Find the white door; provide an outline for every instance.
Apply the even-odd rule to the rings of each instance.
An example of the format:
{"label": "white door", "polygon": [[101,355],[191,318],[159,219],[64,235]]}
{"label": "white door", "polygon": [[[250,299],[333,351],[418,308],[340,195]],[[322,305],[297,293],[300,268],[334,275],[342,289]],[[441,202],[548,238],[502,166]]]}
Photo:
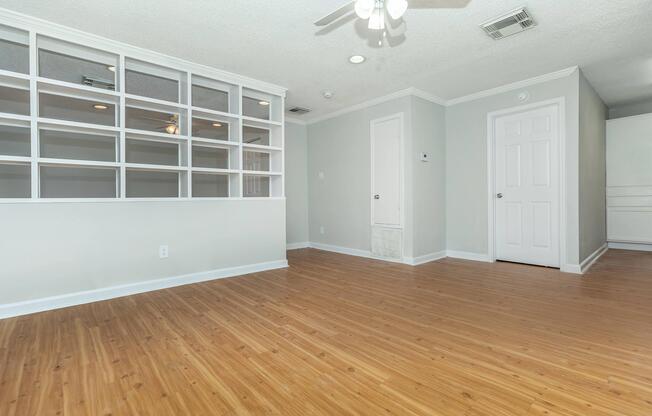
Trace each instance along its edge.
{"label": "white door", "polygon": [[560,197],[559,190],[560,172],[559,149],[559,122],[557,106],[551,106],[495,118],[495,213],[496,259],[501,260],[555,267],[559,267],[559,246]]}
{"label": "white door", "polygon": [[393,227],[401,227],[401,174],[402,120],[401,114],[392,117],[371,121],[372,178],[372,224]]}

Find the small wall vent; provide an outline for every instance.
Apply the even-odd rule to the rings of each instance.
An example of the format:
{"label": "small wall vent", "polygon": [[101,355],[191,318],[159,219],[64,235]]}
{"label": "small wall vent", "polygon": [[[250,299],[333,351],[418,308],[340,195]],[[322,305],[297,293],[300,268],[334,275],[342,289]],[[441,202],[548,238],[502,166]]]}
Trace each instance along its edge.
{"label": "small wall vent", "polygon": [[301,115],[308,113],[312,110],[309,109],[300,107],[293,107],[288,110],[288,111],[294,114]]}
{"label": "small wall vent", "polygon": [[519,33],[537,26],[531,14],[523,7],[512,11],[503,15],[481,24],[481,27],[492,39],[497,40]]}

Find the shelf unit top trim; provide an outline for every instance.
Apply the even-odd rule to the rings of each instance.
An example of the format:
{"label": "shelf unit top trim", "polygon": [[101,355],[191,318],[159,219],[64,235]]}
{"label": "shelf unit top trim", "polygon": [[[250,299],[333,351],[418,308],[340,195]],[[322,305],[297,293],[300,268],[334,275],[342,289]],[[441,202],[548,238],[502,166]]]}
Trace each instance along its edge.
{"label": "shelf unit top trim", "polygon": [[0,8],[0,24],[19,29],[36,32],[42,35],[81,45],[92,45],[96,49],[106,52],[124,55],[142,61],[151,61],[181,72],[190,72],[195,75],[220,81],[240,85],[245,88],[257,90],[284,97],[288,88],[221,70],[207,65],[196,63],[120,42],[31,16],[9,10],[4,8]]}

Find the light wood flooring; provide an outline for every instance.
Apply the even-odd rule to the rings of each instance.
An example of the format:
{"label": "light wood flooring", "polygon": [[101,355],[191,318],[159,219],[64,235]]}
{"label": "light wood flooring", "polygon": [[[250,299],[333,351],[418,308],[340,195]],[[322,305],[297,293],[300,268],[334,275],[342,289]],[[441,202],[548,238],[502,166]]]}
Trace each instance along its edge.
{"label": "light wood flooring", "polygon": [[503,263],[489,264],[450,259],[413,267],[307,249],[289,252],[290,268],[175,288],[0,321],[0,415],[449,415],[652,416],[652,253],[609,250],[583,278],[550,269]]}

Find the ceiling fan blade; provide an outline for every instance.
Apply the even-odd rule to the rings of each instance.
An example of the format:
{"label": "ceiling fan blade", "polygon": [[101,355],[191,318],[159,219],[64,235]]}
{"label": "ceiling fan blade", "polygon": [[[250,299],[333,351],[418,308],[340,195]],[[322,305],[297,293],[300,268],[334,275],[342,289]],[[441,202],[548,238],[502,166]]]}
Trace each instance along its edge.
{"label": "ceiling fan blade", "polygon": [[320,19],[314,23],[317,26],[324,26],[328,25],[343,16],[353,11],[354,9],[355,1],[351,1],[328,15]]}
{"label": "ceiling fan blade", "polygon": [[409,8],[414,9],[431,9],[435,8],[440,9],[450,9],[465,8],[470,2],[470,0],[409,0]]}

